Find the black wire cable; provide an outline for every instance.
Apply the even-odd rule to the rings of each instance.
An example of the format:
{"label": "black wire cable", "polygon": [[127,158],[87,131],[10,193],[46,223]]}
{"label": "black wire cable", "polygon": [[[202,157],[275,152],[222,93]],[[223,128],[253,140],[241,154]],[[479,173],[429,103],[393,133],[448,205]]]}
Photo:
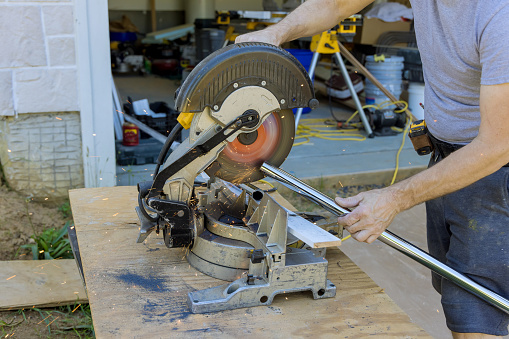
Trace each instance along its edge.
{"label": "black wire cable", "polygon": [[160,167],[163,163],[166,157],[171,146],[180,132],[182,131],[183,127],[180,123],[177,123],[169,134],[161,150],[156,163],[156,167],[154,173],[154,178],[159,172]]}
{"label": "black wire cable", "polygon": [[[160,152],[156,163],[156,167],[154,173],[154,179],[159,172],[160,167],[163,163],[166,157],[171,146],[180,132],[182,131],[183,127],[180,123],[177,123],[169,134]],[[145,210],[149,207],[144,203],[144,197],[141,197],[141,191],[138,195],[138,204],[140,208],[141,213],[145,216],[146,219],[152,222],[158,222],[159,216],[153,217]]]}

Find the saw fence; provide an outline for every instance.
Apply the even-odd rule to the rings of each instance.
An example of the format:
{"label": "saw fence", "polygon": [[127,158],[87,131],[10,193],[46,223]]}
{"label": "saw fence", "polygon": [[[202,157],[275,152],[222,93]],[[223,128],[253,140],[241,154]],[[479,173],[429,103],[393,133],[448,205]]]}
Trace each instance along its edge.
{"label": "saw fence", "polygon": [[[135,244],[139,228],[138,220],[134,208],[137,204],[135,187],[115,187],[73,190],[70,196],[94,326],[97,338],[121,337],[126,338],[145,338],[168,337],[174,338],[203,337],[230,337],[267,335],[272,338],[303,337],[317,336],[321,338],[344,336],[355,337],[373,335],[397,337],[430,337],[424,330],[410,321],[407,315],[363,272],[337,248],[328,248],[326,258],[328,262],[328,277],[337,287],[337,295],[333,298],[313,300],[310,292],[277,295],[272,305],[201,314],[191,313],[186,302],[188,292],[220,285],[225,282],[205,275],[192,268],[185,259],[185,249],[165,247],[162,237],[151,234],[143,244]],[[278,193],[272,193],[283,203],[287,204]]]}

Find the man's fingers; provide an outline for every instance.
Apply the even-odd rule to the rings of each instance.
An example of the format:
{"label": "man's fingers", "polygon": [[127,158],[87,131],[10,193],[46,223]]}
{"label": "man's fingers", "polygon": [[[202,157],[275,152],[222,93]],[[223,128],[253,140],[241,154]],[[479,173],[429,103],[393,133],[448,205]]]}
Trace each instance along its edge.
{"label": "man's fingers", "polygon": [[338,217],[338,224],[346,228],[351,226],[353,225],[360,220],[360,217],[355,212],[353,212],[346,214],[341,215],[343,216]]}
{"label": "man's fingers", "polygon": [[372,234],[367,230],[362,230],[352,234],[352,238],[360,242],[365,242],[369,244],[373,243],[373,242],[380,236],[376,234]]}
{"label": "man's fingers", "polygon": [[370,234],[369,233],[367,230],[361,230],[363,231],[356,232],[352,234],[352,238],[360,242],[365,242],[368,238]]}
{"label": "man's fingers", "polygon": [[370,244],[374,242],[379,236],[380,235],[372,235],[368,237],[366,241],[366,243]]}
{"label": "man's fingers", "polygon": [[352,208],[358,206],[359,204],[362,200],[362,196],[358,195],[355,196],[346,198],[337,197],[336,196],[335,201],[339,206],[347,208]]}

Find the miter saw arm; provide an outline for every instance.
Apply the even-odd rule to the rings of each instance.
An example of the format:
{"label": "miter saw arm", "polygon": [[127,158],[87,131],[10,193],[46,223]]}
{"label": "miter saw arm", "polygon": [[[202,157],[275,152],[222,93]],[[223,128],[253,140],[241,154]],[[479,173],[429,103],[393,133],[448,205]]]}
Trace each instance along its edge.
{"label": "miter saw arm", "polygon": [[[259,121],[259,115],[256,111],[248,110],[235,119],[223,128],[218,128],[217,133],[205,141],[188,150],[186,154],[157,174],[153,182],[146,182],[138,184],[139,198],[138,214],[144,227],[143,236],[139,237],[138,242],[142,242],[155,227],[159,217],[165,220],[170,227],[164,227],[163,232],[165,243],[168,247],[180,247],[192,245],[193,235],[193,231],[191,213],[188,205],[183,202],[157,198],[164,194],[163,187],[166,181],[187,165],[196,159],[206,154],[216,147],[242,128],[245,127],[249,128],[257,125]],[[157,216],[151,216],[147,211],[147,209],[157,213]]]}

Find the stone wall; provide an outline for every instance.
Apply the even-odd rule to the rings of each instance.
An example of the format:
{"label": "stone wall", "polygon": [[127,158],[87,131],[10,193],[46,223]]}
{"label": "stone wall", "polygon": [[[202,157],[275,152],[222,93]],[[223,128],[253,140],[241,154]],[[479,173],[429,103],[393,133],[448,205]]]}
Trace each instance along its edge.
{"label": "stone wall", "polygon": [[20,115],[16,118],[12,117],[5,117],[0,120],[0,144],[6,145],[0,149],[0,160],[5,170],[5,175],[8,183],[16,190],[39,199],[49,199],[65,197],[69,189],[76,188],[84,186],[82,157],[81,152],[81,130],[79,112],[67,113],[37,114],[26,114]]}
{"label": "stone wall", "polygon": [[82,159],[75,45],[75,33],[74,2],[63,0],[46,1],[0,0],[0,81],[0,161],[10,186],[32,196],[66,196],[67,189],[83,186],[83,163]]}

